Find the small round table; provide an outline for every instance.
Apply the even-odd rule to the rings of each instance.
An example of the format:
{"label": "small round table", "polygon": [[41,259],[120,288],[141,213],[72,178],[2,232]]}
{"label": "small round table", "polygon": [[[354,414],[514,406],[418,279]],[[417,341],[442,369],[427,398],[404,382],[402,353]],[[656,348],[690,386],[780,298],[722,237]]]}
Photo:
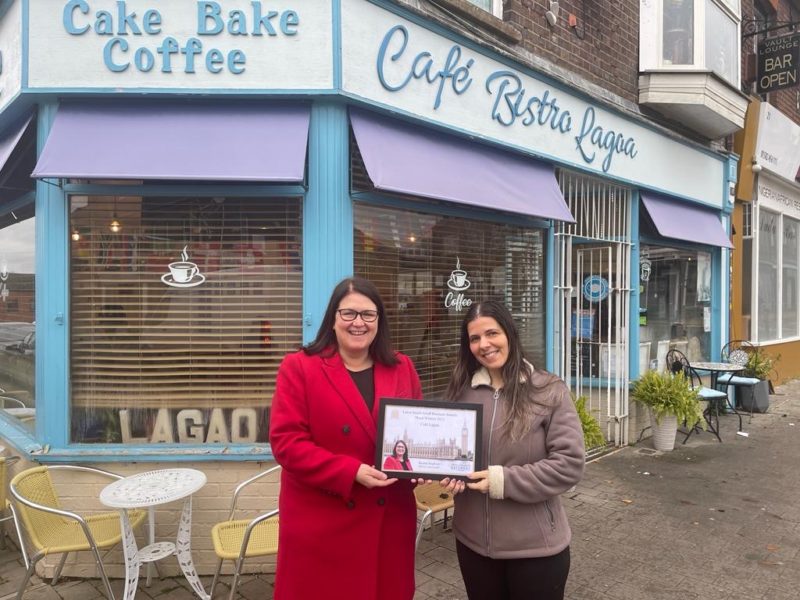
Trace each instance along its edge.
{"label": "small round table", "polygon": [[[690,367],[696,371],[702,371],[710,373],[710,388],[717,390],[717,382],[720,374],[740,372],[745,369],[744,365],[726,362],[693,362]],[[735,405],[727,394],[727,385],[726,387],[726,399],[725,403],[726,407],[725,412],[728,410],[737,416],[739,420],[739,427],[738,431],[742,432],[742,415],[736,410]],[[719,407],[715,406],[715,410],[718,418],[719,414]],[[720,438],[718,432],[716,437]]]}
{"label": "small round table", "polygon": [[[183,468],[172,468],[145,472],[126,477],[109,484],[100,492],[100,501],[106,506],[119,509],[123,535],[123,547],[126,570],[126,579],[124,591],[124,600],[133,600],[137,588],[140,566],[144,563],[148,564],[172,555],[177,555],[179,564],[186,578],[198,596],[204,600],[209,600],[210,596],[204,590],[193,563],[190,546],[191,534],[192,495],[203,487],[207,480],[206,475],[199,470]],[[155,542],[154,507],[185,498],[176,542]],[[137,548],[136,541],[128,518],[127,509],[149,508],[149,544],[141,549]]]}

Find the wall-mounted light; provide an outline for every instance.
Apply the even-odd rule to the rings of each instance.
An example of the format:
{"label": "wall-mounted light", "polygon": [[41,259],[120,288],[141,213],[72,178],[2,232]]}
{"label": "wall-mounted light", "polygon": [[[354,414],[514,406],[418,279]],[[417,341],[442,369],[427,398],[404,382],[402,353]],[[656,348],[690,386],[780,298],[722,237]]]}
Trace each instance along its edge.
{"label": "wall-mounted light", "polygon": [[109,227],[110,231],[114,233],[118,233],[121,229],[121,225],[120,221],[115,217],[117,216],[113,216],[111,222],[109,223]]}
{"label": "wall-mounted light", "polygon": [[559,9],[559,4],[558,0],[549,0],[549,9],[545,12],[545,17],[549,25],[553,27],[557,24]]}
{"label": "wall-mounted light", "polygon": [[753,173],[759,173],[761,172],[763,167],[755,160],[752,161],[751,169]]}
{"label": "wall-mounted light", "polygon": [[76,229],[74,229],[71,234],[71,239],[76,242],[80,240],[81,238],[79,231]]}

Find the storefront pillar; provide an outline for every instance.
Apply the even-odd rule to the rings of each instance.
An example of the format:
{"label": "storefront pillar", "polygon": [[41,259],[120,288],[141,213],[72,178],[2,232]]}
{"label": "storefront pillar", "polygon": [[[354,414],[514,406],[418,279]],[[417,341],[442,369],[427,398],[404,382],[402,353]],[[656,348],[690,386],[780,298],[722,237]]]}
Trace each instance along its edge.
{"label": "storefront pillar", "polygon": [[[69,310],[69,265],[68,214],[66,196],[59,181],[36,179],[36,251],[35,270],[36,274],[35,301],[37,351],[35,358],[36,384],[36,434],[40,443],[63,448],[68,442],[69,428],[68,376],[69,362],[69,345],[67,321]],[[37,156],[40,154],[51,128],[58,106],[53,102],[38,106]]]}
{"label": "storefront pillar", "polygon": [[[630,218],[631,226],[630,239],[632,240],[630,262],[631,266],[630,273],[630,285],[631,291],[629,308],[630,332],[629,336],[630,348],[639,349],[640,337],[640,295],[641,291],[640,284],[640,259],[639,220],[640,206],[638,192],[634,192],[630,208]],[[629,379],[633,380],[639,377],[643,372],[642,366],[646,370],[650,365],[641,365],[640,350],[629,353]]]}
{"label": "storefront pillar", "polygon": [[346,105],[327,101],[319,101],[312,106],[308,145],[308,191],[305,199],[303,217],[304,226],[303,277],[303,340],[306,344],[314,338],[325,310],[330,291],[339,280],[353,273],[353,213],[349,190],[349,132]]}

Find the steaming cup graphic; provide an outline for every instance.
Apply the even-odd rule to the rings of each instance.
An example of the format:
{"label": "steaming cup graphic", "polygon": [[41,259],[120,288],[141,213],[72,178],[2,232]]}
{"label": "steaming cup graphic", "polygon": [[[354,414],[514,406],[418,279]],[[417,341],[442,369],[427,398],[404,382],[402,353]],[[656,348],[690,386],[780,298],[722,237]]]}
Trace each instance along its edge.
{"label": "steaming cup graphic", "polygon": [[467,272],[460,269],[456,269],[451,272],[451,278],[456,287],[460,288],[464,287],[466,282]]}
{"label": "steaming cup graphic", "polygon": [[179,261],[171,263],[168,265],[173,281],[177,283],[187,283],[193,279],[197,275],[199,270],[197,265],[195,263],[186,261]]}

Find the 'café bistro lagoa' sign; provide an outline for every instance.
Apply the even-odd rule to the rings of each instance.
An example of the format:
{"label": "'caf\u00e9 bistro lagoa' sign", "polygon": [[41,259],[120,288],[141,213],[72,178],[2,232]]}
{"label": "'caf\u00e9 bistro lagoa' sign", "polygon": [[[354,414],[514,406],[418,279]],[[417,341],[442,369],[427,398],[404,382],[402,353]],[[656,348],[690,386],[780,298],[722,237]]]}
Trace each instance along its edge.
{"label": "'caf\u00e9 bistro lagoa' sign", "polygon": [[490,115],[492,120],[506,127],[516,126],[547,129],[558,134],[574,136],[576,150],[584,162],[591,164],[597,162],[604,172],[608,172],[616,156],[634,160],[638,153],[636,139],[604,125],[600,120],[594,107],[588,105],[581,114],[573,114],[561,105],[558,94],[546,88],[540,93],[527,90],[520,75],[511,70],[503,69],[491,72],[482,82],[476,82],[472,69],[477,59],[468,57],[460,45],[453,45],[445,56],[436,57],[427,49],[411,49],[409,29],[402,25],[396,25],[385,34],[377,54],[377,73],[381,84],[387,91],[398,92],[416,81],[433,87],[433,108],[438,110],[447,96],[457,97],[469,92],[472,86],[483,87],[490,97]]}
{"label": "'caf\u00e9 bistro lagoa' sign", "polygon": [[363,0],[342,0],[342,87],[349,94],[461,132],[600,173],[616,176],[631,182],[645,182],[666,192],[722,206],[721,182],[724,178],[724,163],[719,158],[677,141],[603,106],[563,85],[467,43],[427,28],[424,22],[398,14]]}

